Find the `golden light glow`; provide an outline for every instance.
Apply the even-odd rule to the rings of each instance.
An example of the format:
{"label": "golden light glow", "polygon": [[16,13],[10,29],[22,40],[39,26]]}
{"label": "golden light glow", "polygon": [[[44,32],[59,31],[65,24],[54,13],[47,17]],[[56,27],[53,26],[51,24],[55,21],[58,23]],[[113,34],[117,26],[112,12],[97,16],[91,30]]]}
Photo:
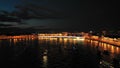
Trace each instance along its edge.
{"label": "golden light glow", "polygon": [[47,67],[48,58],[45,54],[43,57],[43,67],[47,68],[45,67]]}
{"label": "golden light glow", "polygon": [[97,44],[99,44],[100,51],[101,50],[104,51],[102,50],[107,50],[111,52],[111,56],[114,57],[114,54],[120,54],[120,48],[107,43],[103,43],[92,40],[91,39],[91,43],[89,40],[84,42],[89,42],[89,44],[93,45],[93,43],[95,43],[95,47],[99,45]]}
{"label": "golden light glow", "polygon": [[17,42],[19,41],[17,39],[13,39],[15,45]]}

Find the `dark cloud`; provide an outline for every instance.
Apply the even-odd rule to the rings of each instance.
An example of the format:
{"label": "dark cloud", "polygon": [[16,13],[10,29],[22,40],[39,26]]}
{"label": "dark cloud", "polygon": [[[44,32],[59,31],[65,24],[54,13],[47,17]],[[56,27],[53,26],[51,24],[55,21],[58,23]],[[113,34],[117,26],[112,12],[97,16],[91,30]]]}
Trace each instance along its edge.
{"label": "dark cloud", "polygon": [[[33,27],[23,28],[12,26],[14,27],[6,27],[8,28],[5,27],[0,27],[0,36],[1,34],[8,35],[18,35],[23,34],[21,35],[25,34],[29,34],[39,32],[51,32],[53,30],[50,28],[44,28],[44,26],[39,26],[39,28],[36,28],[36,26]],[[8,26],[6,25],[1,24],[1,26],[3,25],[4,26]]]}
{"label": "dark cloud", "polygon": [[39,5],[40,1],[38,4],[37,1],[38,0],[33,1],[33,0],[31,2],[27,0],[25,2],[25,4],[21,4],[16,6],[16,10],[11,12],[4,11],[0,11],[3,13],[1,14],[0,15],[0,21],[5,22],[15,22],[19,24],[25,24],[25,22],[23,22],[23,20],[34,19],[32,18],[37,19],[62,19],[67,18],[71,15],[72,17],[72,14],[68,14],[62,10],[61,10],[54,8],[50,7],[52,6],[43,5]]}
{"label": "dark cloud", "polygon": [[22,21],[18,18],[11,16],[10,16],[6,13],[2,13],[4,14],[0,14],[0,21],[3,22],[18,22],[18,23]]}
{"label": "dark cloud", "polygon": [[12,24],[14,22],[18,24],[26,24],[26,23],[22,21],[22,19],[15,15],[14,14],[14,10],[12,13],[2,10],[0,12],[0,22],[8,22]]}
{"label": "dark cloud", "polygon": [[53,19],[56,18],[61,18],[65,17],[64,13],[61,11],[57,11],[56,9],[52,9],[51,7],[51,9],[48,7],[42,6],[35,4],[28,4],[30,5],[26,5],[22,6],[23,5],[16,6],[16,7],[19,11],[20,12],[17,16],[24,19],[35,18],[40,19],[53,18]]}
{"label": "dark cloud", "polygon": [[10,27],[14,25],[8,24],[0,24],[0,27]]}
{"label": "dark cloud", "polygon": [[[71,31],[80,31],[78,30],[82,31],[97,30],[102,28],[113,29],[120,29],[119,18],[119,10],[118,12],[119,6],[119,2],[117,2],[117,0],[112,1],[104,0],[23,0],[23,3],[16,5],[16,9],[11,12],[2,11],[0,16],[1,20],[0,21],[5,22],[7,21],[11,23],[11,24],[15,21],[19,24],[23,24],[27,23],[27,25],[31,27],[32,26],[37,26],[32,28],[38,29],[47,28],[48,26],[52,28],[56,28],[53,30],[57,30],[57,28],[62,30]],[[22,0],[17,0],[20,1]],[[36,20],[31,20],[34,19]],[[22,22],[17,22],[20,21]],[[38,26],[41,25],[43,26]],[[14,18],[15,17],[17,18]]]}
{"label": "dark cloud", "polygon": [[33,26],[30,28],[39,29],[49,29],[49,27],[45,26]]}

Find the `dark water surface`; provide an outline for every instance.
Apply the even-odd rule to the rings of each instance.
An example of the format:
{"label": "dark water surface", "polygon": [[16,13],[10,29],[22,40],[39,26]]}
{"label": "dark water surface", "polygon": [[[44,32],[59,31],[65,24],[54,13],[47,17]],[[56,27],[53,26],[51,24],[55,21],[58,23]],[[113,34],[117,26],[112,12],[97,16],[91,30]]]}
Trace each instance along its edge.
{"label": "dark water surface", "polygon": [[[10,68],[8,67],[17,68],[99,68],[99,62],[97,58],[96,52],[96,48],[95,47],[97,46],[95,42],[92,43],[92,46],[90,42],[86,41],[73,39],[63,38],[45,38],[29,39],[25,38],[27,39],[12,39],[0,40],[0,68]],[[116,47],[113,46],[113,47],[105,45],[102,46],[102,43],[100,49],[103,50],[106,48],[112,52],[111,58],[114,54],[120,53],[120,49]],[[114,49],[114,52],[111,51],[113,51]]]}

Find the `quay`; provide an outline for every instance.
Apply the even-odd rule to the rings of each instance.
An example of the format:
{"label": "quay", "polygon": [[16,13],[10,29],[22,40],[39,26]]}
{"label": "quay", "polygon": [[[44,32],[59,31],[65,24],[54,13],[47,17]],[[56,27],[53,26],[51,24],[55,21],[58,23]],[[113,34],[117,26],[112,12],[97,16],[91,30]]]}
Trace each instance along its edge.
{"label": "quay", "polygon": [[114,38],[105,37],[93,36],[85,36],[85,39],[92,40],[105,43],[110,44],[115,46],[120,47],[120,40],[118,40]]}
{"label": "quay", "polygon": [[23,35],[11,36],[1,35],[0,38],[0,40],[7,39],[19,39],[32,38],[36,38],[38,36],[34,35]]}

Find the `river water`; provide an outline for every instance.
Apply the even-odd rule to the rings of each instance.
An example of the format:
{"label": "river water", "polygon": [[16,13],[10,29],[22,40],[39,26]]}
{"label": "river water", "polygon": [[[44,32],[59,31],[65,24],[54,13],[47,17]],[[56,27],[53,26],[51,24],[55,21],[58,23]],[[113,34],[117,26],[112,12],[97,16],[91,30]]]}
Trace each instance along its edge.
{"label": "river water", "polygon": [[120,54],[120,48],[115,46],[104,43],[99,43],[96,41],[85,40],[81,40],[69,38],[26,38],[24,39],[8,39],[0,40],[0,68],[6,68],[10,67],[15,68],[20,68],[24,67],[31,68],[99,68],[99,61],[97,57],[97,51],[96,47],[99,45],[100,52],[101,51],[108,50],[110,53],[109,58],[106,60],[110,60],[114,57]]}

